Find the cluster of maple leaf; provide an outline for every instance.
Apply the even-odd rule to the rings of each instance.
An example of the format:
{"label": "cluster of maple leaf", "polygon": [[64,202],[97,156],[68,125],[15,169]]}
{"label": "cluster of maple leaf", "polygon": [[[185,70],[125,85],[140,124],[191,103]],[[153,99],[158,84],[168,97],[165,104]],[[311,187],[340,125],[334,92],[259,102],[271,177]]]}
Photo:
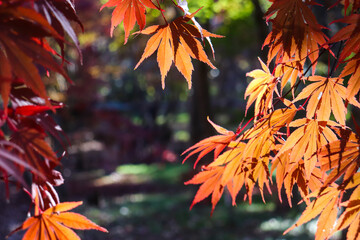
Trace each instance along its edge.
{"label": "cluster of maple leaf", "polygon": [[[9,195],[9,183],[15,183],[27,192],[31,201],[31,216],[18,228],[14,232],[20,230],[26,230],[23,239],[80,239],[70,228],[79,229],[94,229],[106,232],[107,230],[97,225],[81,215],[68,211],[78,206],[81,202],[61,202],[54,187],[63,184],[62,174],[54,169],[61,164],[61,159],[65,153],[68,143],[67,139],[61,128],[48,112],[62,107],[62,103],[53,101],[47,96],[46,87],[43,82],[42,77],[50,72],[61,75],[71,83],[71,81],[63,67],[64,62],[68,62],[64,58],[64,48],[67,43],[66,36],[72,40],[75,46],[79,49],[79,43],[70,22],[76,22],[82,29],[82,25],[77,16],[74,7],[74,3],[70,0],[59,1],[55,0],[0,0],[0,91],[3,105],[0,115],[0,178],[5,182],[7,198]],[[49,141],[50,138],[60,143],[62,148],[55,151]],[[25,171],[31,173],[31,181],[27,181],[22,177]],[[61,53],[54,51],[55,43]]]}
{"label": "cluster of maple leaf", "polygon": [[[248,198],[251,204],[254,187],[258,188],[263,198],[265,186],[270,193],[274,174],[280,200],[283,187],[291,207],[293,191],[295,184],[307,206],[298,221],[288,229],[285,233],[319,216],[315,239],[327,239],[336,232],[347,228],[347,239],[360,239],[360,158],[360,129],[355,123],[355,133],[345,124],[348,104],[359,109],[360,105],[356,98],[360,88],[360,1],[337,1],[334,5],[343,4],[345,16],[334,21],[346,25],[329,38],[322,30],[326,27],[319,24],[311,9],[313,5],[320,5],[314,0],[274,0],[265,14],[266,21],[271,23],[272,30],[264,41],[264,46],[268,46],[269,50],[266,64],[260,60],[262,68],[250,72],[246,75],[253,78],[246,90],[245,95],[247,102],[246,111],[254,103],[254,117],[250,128],[241,128],[235,133],[210,122],[220,135],[207,138],[189,148],[184,154],[188,154],[184,161],[193,154],[199,154],[196,163],[207,154],[214,150],[214,161],[207,165],[186,184],[200,184],[192,205],[196,204],[211,195],[213,210],[227,187],[235,205],[240,190],[245,187],[244,199]],[[334,59],[327,76],[316,75],[316,67],[318,60],[326,52]],[[336,46],[340,49],[336,55],[331,49]],[[268,68],[271,61],[275,64],[272,71]],[[290,90],[283,90],[289,82]],[[306,116],[299,119],[295,116]],[[336,70],[341,73],[335,75]]]}
{"label": "cluster of maple leaf", "polygon": [[[262,45],[269,48],[266,65],[260,58],[262,69],[253,70],[246,75],[253,79],[246,89],[245,96],[247,100],[246,112],[254,103],[254,116],[250,127],[239,127],[235,133],[227,130],[208,120],[220,135],[209,137],[199,142],[185,151],[186,157],[184,161],[195,154],[199,154],[193,168],[207,154],[214,151],[214,160],[210,164],[200,167],[202,171],[184,184],[201,184],[190,207],[210,196],[213,210],[226,189],[230,193],[234,205],[241,188],[245,188],[244,199],[248,198],[251,204],[254,187],[258,187],[264,200],[264,187],[270,192],[274,173],[280,200],[283,187],[291,207],[293,189],[295,184],[307,206],[298,221],[293,225],[286,232],[319,216],[315,239],[327,239],[336,232],[347,228],[347,239],[360,239],[360,176],[358,172],[360,165],[360,129],[354,121],[356,132],[352,131],[346,124],[347,105],[360,108],[360,104],[356,99],[360,85],[360,1],[337,0],[333,6],[343,5],[344,17],[331,23],[340,22],[347,25],[331,36],[327,36],[323,31],[326,27],[319,24],[311,8],[320,4],[313,0],[269,0],[272,4],[265,14],[266,22],[271,23],[272,29]],[[158,49],[157,60],[160,70],[163,89],[165,76],[173,63],[186,79],[190,89],[192,70],[191,57],[206,63],[213,68],[202,47],[202,39],[221,36],[209,33],[198,24],[194,17],[196,12],[190,14],[186,1],[173,2],[184,14],[169,23],[164,17],[165,24],[145,28],[145,6],[163,12],[159,4],[148,0],[111,0],[102,7],[116,7],[112,14],[111,35],[114,27],[124,21],[125,44],[136,21],[140,28],[139,34],[153,34],[147,43],[143,55],[135,68]],[[326,52],[333,57],[333,65],[329,63],[327,76],[316,75],[317,60]],[[332,50],[335,46],[340,50],[336,55]],[[271,62],[275,64],[273,70],[268,69]],[[289,82],[290,90],[283,90]],[[306,115],[302,118],[296,118],[297,115]],[[188,23],[191,19],[194,25]]]}
{"label": "cluster of maple leaf", "polygon": [[[187,81],[189,89],[191,88],[191,76],[194,69],[191,61],[191,57],[207,64],[212,68],[216,68],[210,61],[201,43],[206,39],[210,45],[213,53],[214,54],[210,37],[222,38],[223,36],[211,33],[201,27],[201,25],[196,21],[194,16],[200,9],[193,13],[189,13],[188,4],[186,0],[173,1],[172,3],[181,10],[183,16],[178,17],[169,23],[162,12],[164,12],[159,1],[145,0],[110,0],[100,8],[102,9],[105,7],[115,7],[112,14],[111,23],[110,35],[113,36],[114,27],[123,22],[125,37],[124,44],[128,43],[127,42],[131,31],[137,22],[140,31],[133,33],[146,35],[153,34],[148,41],[143,54],[141,58],[135,67],[135,70],[146,58],[150,57],[157,49],[157,60],[161,75],[162,88],[165,89],[165,78],[173,63]],[[161,12],[164,20],[165,24],[161,25],[153,25],[145,28],[146,22],[146,8],[155,9]],[[195,25],[189,23],[190,19]]]}

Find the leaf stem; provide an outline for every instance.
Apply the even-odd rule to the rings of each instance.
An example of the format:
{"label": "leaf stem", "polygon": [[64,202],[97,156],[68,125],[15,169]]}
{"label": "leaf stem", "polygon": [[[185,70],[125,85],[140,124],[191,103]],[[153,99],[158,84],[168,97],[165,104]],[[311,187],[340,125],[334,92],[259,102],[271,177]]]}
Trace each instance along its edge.
{"label": "leaf stem", "polygon": [[159,0],[156,0],[156,1],[158,5],[159,10],[158,8],[159,12],[160,11],[163,18],[166,24],[167,26],[168,24],[168,23],[165,17],[163,12],[164,12],[163,8],[162,10],[160,6],[161,6]]}

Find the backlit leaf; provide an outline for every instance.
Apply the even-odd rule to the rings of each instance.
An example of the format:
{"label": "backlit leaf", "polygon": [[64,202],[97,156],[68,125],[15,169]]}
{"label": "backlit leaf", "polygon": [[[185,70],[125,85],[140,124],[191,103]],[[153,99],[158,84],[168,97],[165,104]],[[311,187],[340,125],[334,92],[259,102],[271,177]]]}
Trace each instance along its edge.
{"label": "backlit leaf", "polygon": [[80,239],[70,228],[78,229],[83,230],[93,229],[104,232],[108,231],[104,228],[100,227],[83,216],[76,213],[66,212],[82,204],[82,202],[67,202],[65,203],[60,203],[53,207],[48,209],[42,213],[29,218],[24,222],[20,229],[26,230],[23,240],[31,239],[70,240]]}
{"label": "backlit leaf", "polygon": [[291,133],[282,147],[279,151],[277,155],[280,155],[287,151],[291,149],[290,158],[290,163],[297,163],[302,159],[304,160],[305,172],[306,179],[309,179],[318,161],[316,153],[319,148],[329,142],[337,140],[336,136],[335,136],[327,125],[327,122],[308,119],[301,119],[302,121],[301,126]]}
{"label": "backlit leaf", "polygon": [[345,117],[347,110],[345,107],[344,100],[347,98],[346,93],[346,88],[342,84],[343,80],[338,78],[327,78],[320,76],[310,76],[306,80],[313,82],[303,89],[301,93],[296,97],[294,101],[297,101],[302,99],[309,98],[307,108],[307,118],[312,118],[316,115],[317,120],[326,121],[330,119],[330,114],[332,111],[336,119],[340,124],[345,125]]}
{"label": "backlit leaf", "polygon": [[341,139],[334,141],[332,141],[320,148],[318,153],[322,171],[327,171],[331,170],[324,184],[330,184],[334,182],[344,174],[345,180],[346,180],[353,176],[358,169],[360,164],[359,137],[350,130],[340,130]]}
{"label": "backlit leaf", "polygon": [[344,48],[343,48],[339,57],[339,62],[343,62],[351,53],[359,53],[360,51],[360,18],[360,14],[351,14],[351,15],[335,21],[333,22],[340,22],[344,23],[349,24],[349,25],[339,30],[328,42],[332,43],[340,41],[345,41]]}
{"label": "backlit leaf", "polygon": [[[340,191],[335,188],[330,187],[320,192],[318,191],[311,194],[316,197],[307,207],[297,222],[285,231],[284,234],[301,225],[311,220],[317,216],[321,213],[324,213],[324,209],[326,209],[325,214],[321,219],[322,220],[327,216],[331,216],[331,218],[325,220],[330,220],[326,223],[320,223],[320,226],[324,229],[326,233],[331,230],[335,220],[334,215],[331,208],[334,208],[334,205],[339,197]],[[317,239],[322,239],[320,235]],[[317,234],[321,234],[318,231]]]}
{"label": "backlit leaf", "polygon": [[[179,17],[170,23],[163,25],[151,26],[138,33],[145,34],[154,34],[148,41],[143,54],[141,58],[135,67],[135,69],[147,58],[153,54],[157,49],[157,60],[161,75],[162,87],[165,88],[165,78],[173,62],[182,75],[184,76],[188,83],[188,87],[191,88],[191,77],[193,69],[193,66],[191,62],[191,57],[207,64],[212,68],[215,68],[208,58],[199,39],[201,35],[198,29],[193,25],[187,23],[190,19],[188,15],[183,17]],[[224,37],[219,35],[213,34],[203,30],[202,35],[206,37]]]}
{"label": "backlit leaf", "polygon": [[273,95],[276,90],[277,78],[273,76],[267,66],[262,62],[260,58],[259,59],[262,66],[262,70],[258,69],[247,73],[247,76],[254,78],[248,86],[244,95],[244,98],[249,97],[247,101],[246,112],[252,103],[255,101],[255,116],[259,116],[261,114],[265,114],[272,106]]}
{"label": "backlit leaf", "polygon": [[356,55],[358,56],[352,58],[346,65],[340,75],[340,77],[344,77],[350,75],[351,75],[348,81],[348,85],[346,91],[346,95],[348,100],[351,101],[359,91],[360,89],[360,80],[359,82],[360,76],[360,54]]}
{"label": "backlit leaf", "polygon": [[[276,57],[276,63],[285,63],[289,61],[295,61],[304,62],[307,56],[314,66],[313,65],[314,72],[317,60],[319,48],[325,47],[327,36],[320,30],[324,27],[318,24],[314,15],[307,5],[312,1],[292,0],[278,0],[273,1],[272,5],[265,14],[267,21],[272,21],[272,30],[265,40],[263,46],[267,45],[270,47],[268,55],[268,63]],[[276,14],[276,16],[270,20],[271,17]]]}
{"label": "backlit leaf", "polygon": [[100,10],[106,7],[115,7],[115,8],[112,14],[111,22],[110,35],[113,36],[113,32],[115,27],[124,21],[125,39],[124,45],[126,44],[131,30],[133,29],[136,21],[142,31],[144,29],[146,22],[146,17],[145,15],[146,11],[146,7],[155,9],[159,9],[156,7],[151,0],[110,0],[102,6]]}
{"label": "backlit leaf", "polygon": [[183,163],[191,156],[197,153],[199,153],[199,155],[197,159],[194,164],[194,169],[199,160],[207,154],[214,150],[214,160],[218,158],[219,154],[227,147],[229,143],[235,139],[236,135],[231,131],[229,131],[225,129],[214,123],[208,118],[208,120],[218,132],[223,135],[218,135],[207,138],[197,143],[182,153],[182,155],[187,154],[188,154],[184,160],[183,159]]}

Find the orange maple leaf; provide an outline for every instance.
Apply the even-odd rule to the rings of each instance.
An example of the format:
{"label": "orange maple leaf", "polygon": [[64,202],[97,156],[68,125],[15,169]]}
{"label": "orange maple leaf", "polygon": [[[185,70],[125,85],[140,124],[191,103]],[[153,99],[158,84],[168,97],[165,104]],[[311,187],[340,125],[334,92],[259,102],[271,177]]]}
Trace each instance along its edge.
{"label": "orange maple leaf", "polygon": [[133,29],[136,21],[142,31],[144,29],[146,22],[146,18],[145,14],[146,10],[145,6],[149,8],[155,9],[159,9],[159,7],[155,6],[151,0],[110,0],[101,7],[100,11],[105,7],[116,7],[112,13],[111,24],[110,35],[113,36],[113,32],[115,27],[122,22],[124,22],[124,26],[125,36],[124,44],[126,44],[131,30]]}
{"label": "orange maple leaf", "polygon": [[303,118],[294,121],[290,123],[290,127],[299,127],[294,131],[293,131],[275,157],[277,157],[291,149],[290,158],[290,163],[296,163],[303,159],[304,163],[305,178],[309,181],[311,174],[315,168],[318,161],[316,153],[319,148],[329,142],[337,140],[336,136],[329,127],[329,125],[338,126],[335,122],[329,121],[321,121],[310,119]]}
{"label": "orange maple leaf", "polygon": [[[318,24],[314,15],[307,5],[312,3],[310,1],[294,0],[276,0],[265,14],[267,21],[271,21],[273,24],[272,30],[265,40],[263,46],[269,45],[268,64],[276,55],[276,63],[291,61],[295,60],[296,61],[304,62],[305,58],[308,57],[312,63],[314,73],[318,55],[319,47],[325,47],[327,38],[325,34],[320,30],[324,27]],[[276,13],[277,13],[274,19],[268,20]]]}
{"label": "orange maple leaf", "polygon": [[[191,151],[187,158],[196,153],[200,153],[198,158],[195,164],[206,154],[215,149],[214,161],[208,165],[202,168],[203,171],[194,176],[194,178],[186,182],[186,184],[202,184],[199,189],[194,199],[192,206],[212,194],[212,208],[214,209],[222,194],[225,187],[227,187],[232,197],[232,201],[234,205],[238,193],[243,186],[247,187],[245,197],[249,197],[249,204],[252,200],[253,190],[257,182],[261,194],[264,200],[264,184],[271,193],[269,182],[270,182],[270,176],[268,166],[270,158],[270,153],[274,147],[274,134],[282,127],[290,123],[297,110],[293,104],[286,100],[283,101],[290,106],[285,109],[278,109],[266,116],[266,120],[259,121],[255,127],[245,132],[235,141],[237,135],[213,123],[214,128],[223,135],[210,137],[199,142],[184,152],[185,153]],[[227,147],[229,149],[220,155],[220,152]],[[247,143],[240,141],[244,139]]]}
{"label": "orange maple leaf", "polygon": [[[273,139],[270,136],[269,138],[265,138],[257,144],[250,144],[249,146],[243,142],[232,142],[229,146],[230,149],[217,157],[211,164],[202,167],[202,172],[198,173],[194,178],[184,183],[187,184],[201,184],[191,206],[191,207],[212,194],[212,211],[221,197],[226,186],[227,187],[232,197],[233,204],[235,204],[236,197],[241,188],[245,185],[246,189],[246,197],[249,197],[249,202],[251,205],[252,199],[252,195],[256,182],[258,182],[259,188],[263,197],[263,187],[265,184],[271,193],[269,186],[269,172],[267,166],[269,159],[266,155],[271,147]],[[256,156],[251,157],[251,151],[256,152]]]}
{"label": "orange maple leaf", "polygon": [[283,63],[277,65],[274,76],[277,77],[281,77],[281,93],[286,85],[289,81],[291,86],[293,97],[294,95],[294,88],[297,78],[302,75],[302,72],[304,63],[299,61],[292,61],[290,62]]}
{"label": "orange maple leaf", "polygon": [[320,190],[315,191],[306,197],[317,197],[307,207],[297,222],[284,232],[284,234],[301,225],[309,221],[314,218],[320,214],[317,230],[315,236],[315,240],[320,240],[327,239],[330,235],[333,230],[338,210],[337,206],[340,196],[341,191],[334,187],[328,187],[328,188]]}
{"label": "orange maple leaf", "polygon": [[250,83],[245,91],[244,98],[249,97],[246,108],[246,112],[252,103],[255,101],[255,112],[254,114],[257,118],[259,114],[265,114],[268,110],[272,108],[272,103],[274,92],[277,92],[276,85],[278,81],[276,77],[271,74],[269,68],[264,64],[260,58],[259,59],[263,70],[257,69],[250,72],[245,75],[254,78]]}
{"label": "orange maple leaf", "polygon": [[203,200],[209,196],[211,193],[212,195],[212,212],[220,199],[222,194],[224,190],[224,186],[221,185],[221,181],[220,181],[224,170],[224,166],[217,166],[219,167],[208,168],[204,168],[204,171],[199,173],[196,175],[190,180],[184,183],[187,185],[190,184],[202,184],[198,190],[191,205],[190,209],[197,203]]}
{"label": "orange maple leaf", "polygon": [[194,164],[194,168],[195,168],[199,160],[207,154],[213,150],[215,150],[214,153],[214,160],[218,158],[219,154],[228,146],[231,141],[235,140],[236,136],[234,132],[227,130],[218,125],[214,123],[208,118],[209,123],[215,128],[220,135],[213,136],[205,139],[197,143],[186,150],[181,155],[188,154],[184,160],[183,159],[183,163],[190,157],[195,154],[198,153],[200,154]]}
{"label": "orange maple leaf", "polygon": [[[244,153],[242,157],[243,161],[241,168],[251,180],[246,179],[245,183],[247,186],[247,194],[249,198],[249,202],[251,203],[252,189],[257,181],[261,195],[264,202],[264,184],[270,193],[271,193],[269,182],[271,179],[271,175],[268,167],[272,153],[278,150],[275,143],[278,138],[279,130],[284,127],[288,126],[295,116],[297,109],[290,101],[283,99],[283,103],[288,107],[283,109],[278,109],[266,115],[257,121],[252,129],[250,129],[241,136],[248,141],[243,151]],[[234,175],[235,177],[238,173],[237,171]]]}
{"label": "orange maple leaf", "polygon": [[201,184],[194,198],[191,208],[197,203],[208,197],[211,193],[212,211],[214,210],[224,191],[225,187],[227,187],[232,197],[233,205],[235,205],[236,196],[244,184],[246,185],[250,201],[251,203],[251,198],[252,190],[254,186],[254,182],[251,176],[252,171],[244,171],[245,166],[250,166],[249,162],[243,161],[243,151],[246,146],[246,144],[242,142],[233,142],[230,150],[227,151],[217,157],[215,161],[208,165],[202,167],[202,171],[194,176],[191,180],[184,183],[187,184]]}
{"label": "orange maple leaf", "polygon": [[[344,229],[350,225],[348,232],[348,239],[358,239],[359,229],[360,191],[360,173],[356,173],[348,180],[339,185],[334,183],[331,185],[317,189],[307,196],[305,199],[316,198],[310,202],[296,223],[286,230],[284,234],[320,215],[317,226],[317,230],[315,236],[315,240],[321,240],[328,239],[336,231]],[[348,201],[342,203],[339,205],[347,208],[340,217],[335,225],[339,204],[343,196],[344,191],[351,189],[356,187],[356,188]],[[356,235],[356,238],[352,237]]]}
{"label": "orange maple leaf", "polygon": [[312,118],[316,115],[317,119],[323,121],[329,120],[331,112],[333,112],[335,118],[340,124],[345,125],[346,108],[344,103],[344,99],[346,99],[346,88],[342,84],[344,79],[334,78],[327,78],[320,76],[311,76],[306,79],[312,83],[303,89],[299,95],[295,98],[294,102],[302,99],[309,98],[308,104],[306,110],[307,118]]}
{"label": "orange maple leaf", "polygon": [[345,210],[339,218],[333,232],[342,230],[348,227],[349,227],[347,233],[347,239],[359,239],[360,235],[360,186],[358,186],[353,192],[349,200],[341,204],[341,206],[346,207]]}
{"label": "orange maple leaf", "polygon": [[207,64],[212,68],[215,69],[215,68],[208,58],[201,43],[197,38],[201,39],[203,37],[207,38],[210,37],[215,37],[219,38],[224,36],[213,34],[202,28],[202,35],[196,26],[186,23],[192,19],[194,14],[181,17],[179,17],[170,23],[163,25],[155,25],[147,28],[140,32],[142,34],[154,34],[148,41],[143,54],[136,66],[135,69],[147,58],[153,54],[157,49],[157,60],[161,75],[162,87],[164,90],[165,84],[165,78],[173,62],[182,75],[184,76],[188,83],[189,89],[191,88],[191,76],[194,69],[191,60],[193,58],[201,61]]}
{"label": "orange maple leaf", "polygon": [[346,65],[342,71],[339,77],[342,78],[351,75],[348,81],[348,85],[346,91],[346,95],[348,100],[349,100],[353,99],[360,89],[360,80],[359,82],[360,76],[360,53],[357,54],[357,55],[352,58],[351,59]]}
{"label": "orange maple leaf", "polygon": [[42,213],[38,212],[35,216],[28,218],[21,226],[18,230],[23,230],[28,229],[23,237],[23,240],[34,239],[65,240],[80,240],[76,233],[69,228],[84,230],[95,229],[104,232],[108,232],[106,229],[99,226],[91,221],[85,217],[79,214],[71,212],[66,212],[82,204],[82,202],[63,202],[65,203],[60,203],[53,207],[49,208]]}
{"label": "orange maple leaf", "polygon": [[324,176],[323,172],[317,167],[312,170],[309,180],[306,180],[305,173],[304,161],[302,159],[298,162],[291,162],[290,159],[291,149],[273,158],[271,169],[272,174],[276,168],[276,182],[278,190],[278,196],[280,201],[282,202],[281,191],[283,186],[284,186],[289,206],[292,206],[292,200],[291,202],[293,188],[296,183],[297,186],[300,193],[303,198],[309,194],[309,190],[314,191],[322,187],[323,182],[322,180]]}
{"label": "orange maple leaf", "polygon": [[360,164],[360,155],[359,151],[360,143],[360,139],[358,135],[349,130],[340,129],[338,133],[341,139],[333,141],[319,149],[318,153],[322,171],[325,172],[331,170],[331,171],[325,181],[325,185],[333,183],[344,174],[343,181],[347,181],[349,179],[358,171]]}
{"label": "orange maple leaf", "polygon": [[286,99],[281,99],[287,107],[278,109],[264,116],[254,123],[254,127],[248,130],[242,135],[243,139],[249,139],[256,138],[260,135],[269,130],[272,135],[277,133],[280,129],[289,125],[292,121],[298,109],[297,109],[293,103]]}

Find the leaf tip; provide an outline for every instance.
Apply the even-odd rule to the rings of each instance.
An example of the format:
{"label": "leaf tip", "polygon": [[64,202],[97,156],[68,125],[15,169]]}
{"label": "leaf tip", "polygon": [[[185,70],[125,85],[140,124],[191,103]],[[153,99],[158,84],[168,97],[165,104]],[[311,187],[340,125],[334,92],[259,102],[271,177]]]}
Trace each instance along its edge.
{"label": "leaf tip", "polygon": [[162,86],[162,90],[166,89],[165,88],[165,81],[164,77],[162,77],[161,82]]}

